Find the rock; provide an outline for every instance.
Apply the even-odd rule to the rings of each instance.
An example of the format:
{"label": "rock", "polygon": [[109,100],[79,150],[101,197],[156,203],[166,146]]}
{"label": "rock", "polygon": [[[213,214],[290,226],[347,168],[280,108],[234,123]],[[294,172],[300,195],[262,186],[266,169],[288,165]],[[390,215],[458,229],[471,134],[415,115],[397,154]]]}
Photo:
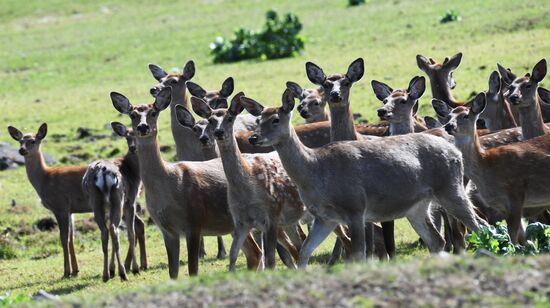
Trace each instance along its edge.
{"label": "rock", "polygon": [[39,230],[44,232],[47,231],[51,231],[57,227],[57,223],[53,218],[49,217],[45,218],[43,218],[37,221],[33,226],[34,227]]}
{"label": "rock", "polygon": [[[0,171],[2,170],[13,169],[19,166],[24,165],[24,157],[18,153],[18,149],[14,147],[10,144],[5,142],[0,142]],[[44,152],[44,157],[47,164],[49,165],[57,163],[57,160],[50,155]]]}
{"label": "rock", "polygon": [[83,139],[92,136],[91,131],[91,129],[82,127],[78,127],[80,128],[77,128],[77,139]]}

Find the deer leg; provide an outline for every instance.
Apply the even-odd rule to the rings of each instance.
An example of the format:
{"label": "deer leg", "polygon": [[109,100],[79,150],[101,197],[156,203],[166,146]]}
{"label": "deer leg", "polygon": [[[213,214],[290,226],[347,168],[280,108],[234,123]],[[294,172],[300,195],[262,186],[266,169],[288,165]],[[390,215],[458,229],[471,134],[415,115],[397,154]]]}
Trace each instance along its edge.
{"label": "deer leg", "polygon": [[102,278],[105,283],[110,279],[109,270],[109,259],[108,255],[109,237],[109,231],[106,224],[105,215],[102,202],[100,204],[100,201],[91,196],[92,202],[95,204],[91,207],[94,209],[94,218],[100,230],[101,236],[101,240],[103,256],[103,271]]}
{"label": "deer leg", "polygon": [[479,230],[479,223],[487,224],[483,220],[476,215],[473,209],[473,206],[461,185],[452,185],[444,187],[444,190],[436,193],[436,197],[438,202],[448,215],[451,215],[465,224],[466,227],[473,231]]}
{"label": "deer leg", "polygon": [[[349,222],[348,226],[350,233],[352,248],[351,261],[361,261],[365,260],[366,254],[366,241],[370,242],[369,243],[369,259],[372,258],[372,254],[374,249],[373,240],[373,235],[372,222],[369,227],[366,227],[363,219],[363,215],[357,215],[359,217]],[[366,240],[366,233],[370,233],[369,234],[370,239]]]}
{"label": "deer leg", "polygon": [[510,207],[510,211],[506,219],[507,223],[507,226],[511,241],[514,244],[524,244],[525,239],[524,236],[524,232],[522,222],[522,208],[521,203],[517,202],[513,202]]}
{"label": "deer leg", "polygon": [[452,218],[449,218],[450,229],[449,231],[452,243],[453,249],[453,254],[460,254],[464,252],[466,248],[465,236],[465,232],[463,224],[458,221],[458,220],[451,217]]}
{"label": "deer leg", "polygon": [[135,251],[136,240],[135,225],[135,219],[136,215],[135,208],[133,204],[125,204],[124,209],[125,213],[124,217],[127,228],[128,240],[129,245],[128,250],[128,254],[124,264],[126,269],[130,269],[131,265],[131,271],[135,274],[139,273],[139,268],[137,263],[137,259]]}
{"label": "deer leg", "polygon": [[394,259],[395,258],[396,250],[395,240],[394,229],[394,221],[386,221],[388,222],[383,222],[381,223],[383,236],[384,245],[386,249],[386,251],[390,259]]}
{"label": "deer leg", "polygon": [[165,246],[167,252],[169,272],[170,279],[177,279],[179,270],[179,263],[180,241],[178,234],[172,235],[166,232],[163,232],[163,238]]}
{"label": "deer leg", "polygon": [[408,212],[406,216],[414,230],[418,233],[421,238],[428,248],[431,253],[438,253],[442,250],[444,245],[444,241],[442,237],[433,224],[431,218],[429,211],[429,206],[425,204],[417,204]]}
{"label": "deer leg", "polygon": [[200,259],[204,259],[206,256],[207,255],[205,249],[204,243],[204,239],[202,236],[200,240],[199,251],[199,257]]}
{"label": "deer leg", "polygon": [[236,268],[236,263],[239,251],[243,245],[245,240],[250,232],[250,227],[240,224],[236,224],[234,232],[233,239],[230,250],[229,257],[230,261],[229,266],[229,271],[234,272]]}
{"label": "deer leg", "polygon": [[280,243],[278,242],[276,246],[276,250],[278,255],[285,266],[290,269],[295,269],[296,267],[292,259],[292,257],[288,250]]}
{"label": "deer leg", "polygon": [[217,259],[219,260],[226,259],[224,258],[228,255],[227,254],[222,236],[217,236],[217,242],[218,248]]}
{"label": "deer leg", "polygon": [[196,230],[192,230],[186,233],[187,246],[188,256],[188,270],[190,276],[196,276],[198,273],[199,262],[200,248],[200,244],[202,240],[203,242],[203,238],[200,234],[200,231]]}
{"label": "deer leg", "polygon": [[64,271],[63,278],[70,278],[69,244],[68,246],[69,236],[69,232],[70,224],[69,222],[70,218],[70,214],[66,213],[62,213],[64,214],[55,215],[58,223],[60,235],[60,239],[63,251],[64,263]]}
{"label": "deer leg", "polygon": [[252,235],[248,234],[242,248],[244,254],[245,254],[247,262],[247,270],[258,270],[261,262],[262,252],[257,243],[254,239]]}
{"label": "deer leg", "polygon": [[[449,252],[453,249],[452,248],[453,244],[452,245],[453,237],[454,233],[453,233],[450,221],[448,216],[442,208],[439,208],[436,212],[440,214],[440,217],[435,216],[437,217],[435,219],[440,218],[443,224],[444,239],[445,241],[444,251]],[[441,232],[441,227],[437,229]]]}
{"label": "deer leg", "polygon": [[289,236],[285,230],[281,228],[278,228],[278,232],[277,237],[282,246],[289,252],[293,259],[297,261],[299,257],[299,252],[298,250]]}
{"label": "deer leg", "polygon": [[[283,228],[285,233],[295,248],[298,249],[301,247],[303,241],[300,234],[298,230],[299,225],[295,225],[287,226]],[[279,238],[281,234],[279,230]]]}
{"label": "deer leg", "polygon": [[145,240],[145,224],[143,220],[137,215],[135,217],[135,221],[134,226],[137,239],[138,244],[139,242],[140,254],[140,270],[147,270],[148,266],[147,261],[146,249]]}
{"label": "deer leg", "polygon": [[[111,235],[112,241],[113,252],[112,253],[116,258],[118,269],[119,277],[124,281],[128,280],[126,272],[121,256],[120,252],[119,231],[119,227],[121,223],[124,204],[124,194],[120,192],[113,191],[110,196],[111,212],[110,219],[110,223],[109,230]],[[132,230],[133,228],[133,216],[132,218]],[[135,245],[135,239],[133,239],[134,243]],[[127,227],[130,229],[130,226]],[[134,260],[135,262],[135,255]]]}
{"label": "deer leg", "polygon": [[328,262],[329,265],[334,265],[340,258],[342,254],[343,250],[343,246],[342,242],[340,238],[336,238],[335,244],[332,251],[331,256]]}
{"label": "deer leg", "polygon": [[70,215],[69,222],[69,251],[71,259],[72,272],[71,275],[75,278],[78,274],[79,270],[74,245],[74,226],[73,219],[72,215]]}
{"label": "deer leg", "polygon": [[274,269],[276,264],[275,263],[275,258],[277,241],[277,237],[278,229],[276,224],[272,223],[267,227],[266,233],[265,231],[263,235],[264,241],[264,253],[266,261],[266,267],[269,269]]}
{"label": "deer leg", "polygon": [[305,269],[311,256],[313,252],[324,239],[333,231],[336,226],[337,225],[333,222],[324,221],[318,218],[315,218],[310,232],[301,248],[298,263],[298,267],[301,269]]}
{"label": "deer leg", "polygon": [[[372,259],[374,255],[374,227],[373,223],[366,223],[362,222],[360,223],[364,225],[363,232],[365,240],[364,242],[365,244],[365,252],[367,259],[368,260],[372,260]],[[353,236],[352,238],[352,246],[353,244]],[[364,259],[363,257],[361,260]]]}

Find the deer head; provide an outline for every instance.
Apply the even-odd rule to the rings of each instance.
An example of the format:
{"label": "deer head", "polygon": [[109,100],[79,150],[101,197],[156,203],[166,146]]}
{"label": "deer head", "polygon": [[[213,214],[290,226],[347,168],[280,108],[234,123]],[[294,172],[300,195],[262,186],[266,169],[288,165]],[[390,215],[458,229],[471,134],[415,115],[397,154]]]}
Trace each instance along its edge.
{"label": "deer head", "polygon": [[136,153],[136,136],[133,130],[134,129],[129,129],[123,124],[119,122],[110,122],[111,126],[115,134],[126,139],[128,147],[129,152],[133,154]]}
{"label": "deer head", "polygon": [[443,117],[448,119],[447,123],[443,126],[448,134],[459,137],[470,137],[476,135],[476,122],[486,106],[486,96],[483,92],[476,95],[473,100],[468,103],[470,107],[462,106],[457,107],[451,110],[445,102],[435,99],[432,100],[432,105],[440,117]]}
{"label": "deer head", "polygon": [[214,109],[221,108],[227,108],[228,104],[228,97],[233,93],[234,87],[234,81],[232,77],[228,77],[222,84],[220,91],[208,91],[204,89],[199,85],[191,81],[187,81],[186,85],[191,95],[204,100],[210,107]]}
{"label": "deer head", "polygon": [[185,93],[186,89],[186,82],[192,78],[195,74],[195,67],[194,62],[190,59],[185,65],[181,74],[177,73],[169,74],[165,71],[159,66],[154,64],[149,64],[149,68],[154,78],[160,83],[150,88],[150,94],[155,98],[161,90],[167,87],[171,87],[174,93]]}
{"label": "deer head", "polygon": [[499,70],[501,73],[504,81],[509,84],[504,94],[505,99],[513,105],[522,108],[528,107],[537,101],[537,89],[538,85],[544,78],[547,72],[547,64],[545,59],[541,59],[534,67],[531,74],[527,73],[524,77],[517,77],[510,71],[505,69],[498,63]]}
{"label": "deer head", "polygon": [[407,89],[405,90],[398,89],[394,90],[386,84],[375,80],[371,82],[376,97],[383,103],[383,107],[378,109],[377,113],[381,120],[386,120],[392,123],[399,123],[410,120],[413,115],[418,111],[418,100],[423,94],[425,90],[425,77],[414,76],[411,80]]}
{"label": "deer head", "polygon": [[323,91],[327,97],[330,106],[349,104],[349,95],[350,89],[354,83],[358,81],[363,77],[364,71],[364,62],[362,58],[358,58],[349,65],[348,70],[346,74],[337,74],[326,76],[322,69],[312,62],[306,62],[306,72],[309,79],[313,83],[322,87]]}
{"label": "deer head", "polygon": [[453,77],[453,73],[455,69],[459,66],[462,58],[462,53],[458,53],[450,58],[446,57],[441,64],[435,62],[432,58],[428,58],[422,55],[417,55],[416,58],[418,67],[428,75],[432,80],[432,78],[446,81],[447,85],[450,89],[454,89],[456,87],[456,83]]}
{"label": "deer head", "polygon": [[40,145],[42,141],[47,135],[47,124],[43,123],[39,128],[37,133],[35,134],[30,133],[24,134],[16,128],[12,126],[8,126],[8,132],[12,138],[20,143],[20,147],[19,152],[22,156],[26,156],[35,154],[39,153]]}
{"label": "deer head", "polygon": [[157,123],[160,112],[166,109],[170,105],[172,94],[172,89],[169,87],[165,87],[156,95],[154,104],[144,104],[132,106],[129,100],[122,94],[112,91],[110,95],[114,108],[122,114],[128,115],[131,120],[133,131],[137,133],[137,138],[153,137],[157,137]]}
{"label": "deer head", "polygon": [[306,119],[314,117],[319,117],[320,115],[324,115],[326,106],[326,99],[322,88],[316,89],[302,89],[302,87],[296,83],[289,80],[286,84],[287,88],[292,91],[293,95],[300,100],[300,101],[297,107],[297,110],[302,118]]}
{"label": "deer head", "polygon": [[290,135],[291,123],[291,113],[294,107],[294,97],[290,90],[286,89],[283,94],[282,99],[282,106],[277,108],[264,108],[261,104],[254,100],[247,97],[241,97],[241,103],[248,112],[255,116],[259,116],[259,123],[253,135],[249,138],[249,142],[254,145],[263,146],[271,146],[277,144]]}
{"label": "deer head", "polygon": [[[208,120],[202,119],[196,121],[190,111],[180,104],[175,106],[176,113],[176,117],[178,121],[182,126],[192,130],[200,142],[203,148],[214,148],[215,144],[212,138],[213,134],[212,127],[208,125]],[[194,96],[190,99],[193,100]]]}

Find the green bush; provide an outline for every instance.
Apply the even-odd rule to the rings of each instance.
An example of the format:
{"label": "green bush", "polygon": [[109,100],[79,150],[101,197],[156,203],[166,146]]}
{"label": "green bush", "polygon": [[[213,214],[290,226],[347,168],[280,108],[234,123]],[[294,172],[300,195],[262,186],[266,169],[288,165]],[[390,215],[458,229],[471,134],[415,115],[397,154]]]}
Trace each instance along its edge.
{"label": "green bush", "polygon": [[28,301],[29,299],[28,297],[22,294],[13,295],[8,292],[7,291],[4,295],[0,295],[0,306],[10,306]]}
{"label": "green bush", "polygon": [[440,19],[440,23],[445,23],[457,21],[461,21],[462,19],[462,18],[458,11],[454,10],[451,9],[446,11],[445,15],[441,16]]}
{"label": "green bush", "polygon": [[275,11],[271,10],[266,13],[267,20],[263,28],[260,32],[255,32],[249,29],[241,28],[234,32],[234,38],[230,40],[220,37],[210,44],[211,52],[214,58],[213,61],[216,63],[234,62],[242,60],[259,58],[263,60],[291,57],[301,52],[304,48],[305,42],[305,38],[298,33],[302,30],[302,25],[297,16],[291,13],[286,14],[282,20]]}

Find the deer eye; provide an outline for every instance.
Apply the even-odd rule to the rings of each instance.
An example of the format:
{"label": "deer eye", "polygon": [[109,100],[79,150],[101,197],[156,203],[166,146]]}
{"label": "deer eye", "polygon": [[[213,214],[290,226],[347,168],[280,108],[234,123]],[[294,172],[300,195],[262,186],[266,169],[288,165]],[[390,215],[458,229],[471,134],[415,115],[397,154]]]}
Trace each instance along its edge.
{"label": "deer eye", "polygon": [[529,89],[530,88],[533,86],[529,83],[525,85],[525,88]]}
{"label": "deer eye", "polygon": [[315,106],[319,106],[320,105],[319,102],[315,102],[314,104]]}
{"label": "deer eye", "polygon": [[331,88],[332,85],[331,82],[326,81],[326,82],[323,83],[323,87],[326,88]]}
{"label": "deer eye", "polygon": [[468,115],[466,115],[462,118],[465,119],[467,120],[468,119]]}
{"label": "deer eye", "polygon": [[272,124],[277,125],[275,124],[279,124],[280,121],[279,118],[275,118],[274,120],[273,118]]}
{"label": "deer eye", "polygon": [[408,102],[405,100],[401,100],[400,102],[401,104],[405,104]]}
{"label": "deer eye", "polygon": [[151,115],[152,117],[156,117],[157,116],[157,112],[153,111],[152,110]]}
{"label": "deer eye", "polygon": [[231,117],[227,117],[227,122],[231,123],[233,120],[233,118]]}
{"label": "deer eye", "polygon": [[169,84],[173,85],[177,83],[177,80],[175,79],[171,79],[169,82]]}
{"label": "deer eye", "polygon": [[260,124],[260,119],[258,118],[256,118],[256,124]]}
{"label": "deer eye", "polygon": [[341,84],[341,86],[347,87],[351,85],[351,81],[350,83],[349,79],[345,78],[347,79],[342,80],[340,84]]}
{"label": "deer eye", "polygon": [[34,140],[30,140],[31,145],[32,144],[35,144],[37,142]]}

